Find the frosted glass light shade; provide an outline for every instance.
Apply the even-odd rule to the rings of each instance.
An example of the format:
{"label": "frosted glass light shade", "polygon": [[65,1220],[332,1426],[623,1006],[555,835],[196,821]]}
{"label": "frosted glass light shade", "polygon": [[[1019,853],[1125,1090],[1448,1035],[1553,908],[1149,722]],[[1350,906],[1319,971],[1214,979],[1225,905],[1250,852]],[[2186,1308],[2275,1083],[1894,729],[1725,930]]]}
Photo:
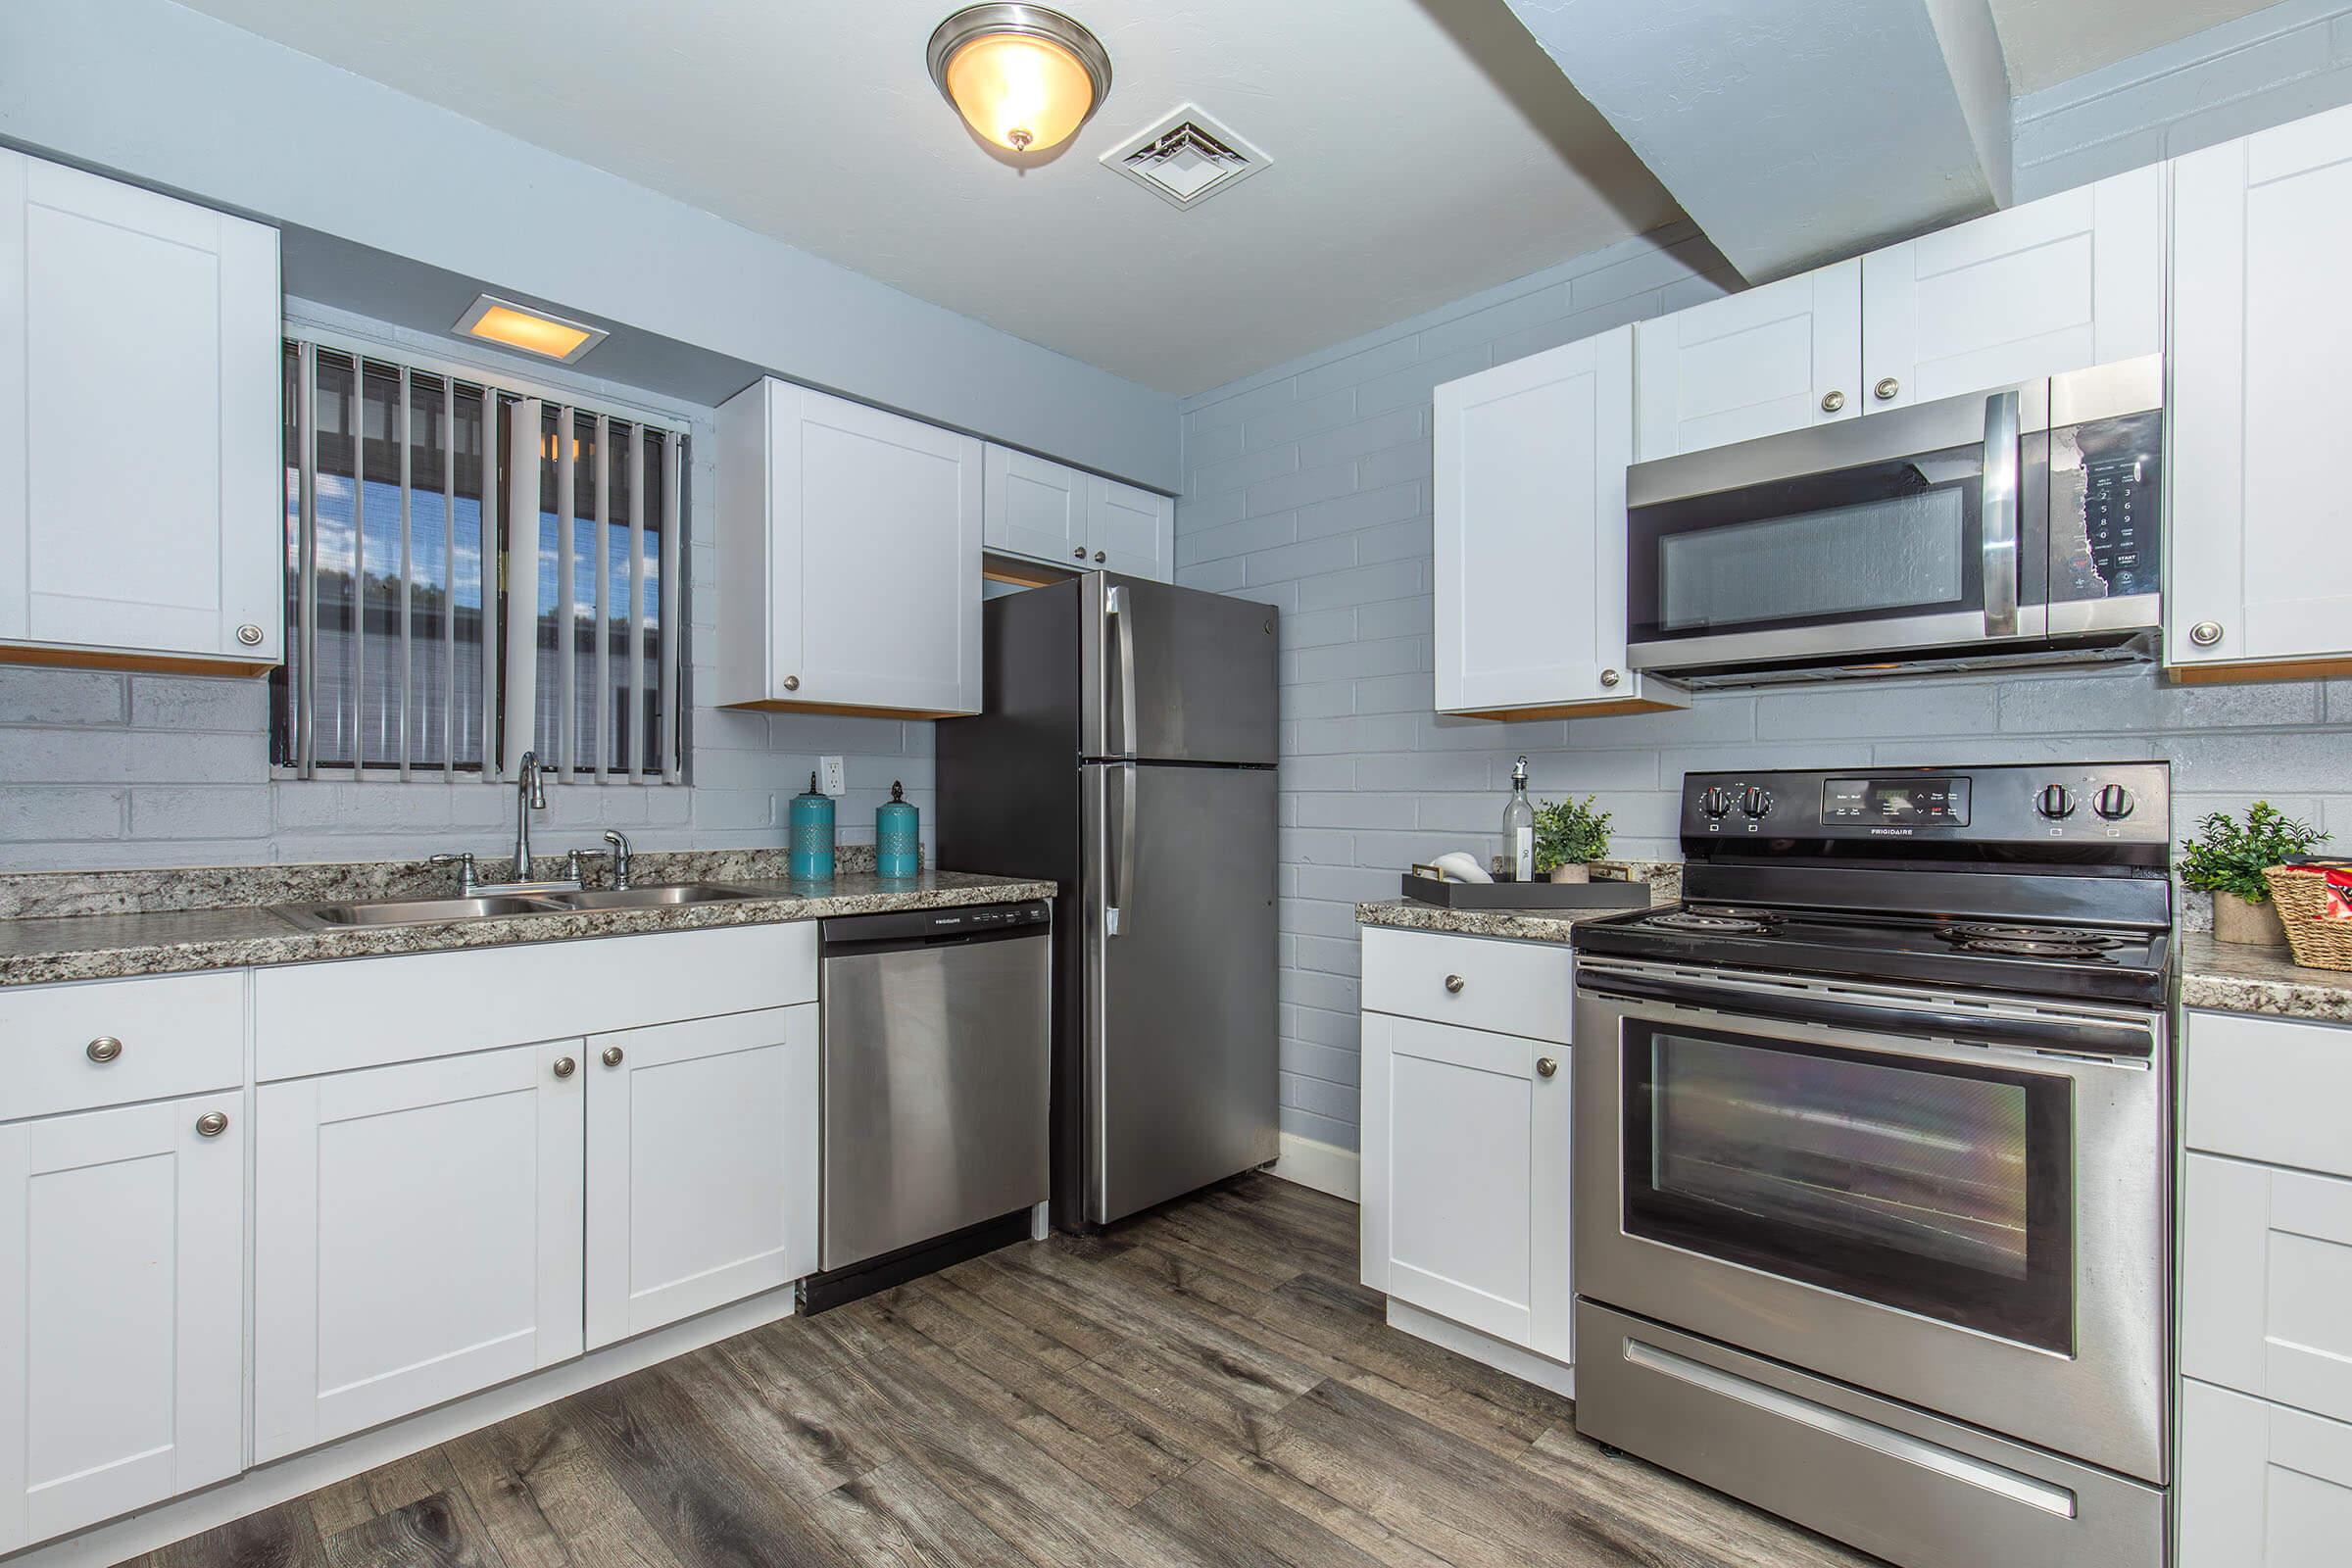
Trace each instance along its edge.
{"label": "frosted glass light shade", "polygon": [[946,20],[934,33],[929,50],[930,71],[943,93],[976,133],[998,146],[1016,153],[1041,152],[1063,142],[1087,121],[1107,91],[1110,74],[1107,56],[1088,30],[1058,13],[1028,5],[998,4],[972,7]]}

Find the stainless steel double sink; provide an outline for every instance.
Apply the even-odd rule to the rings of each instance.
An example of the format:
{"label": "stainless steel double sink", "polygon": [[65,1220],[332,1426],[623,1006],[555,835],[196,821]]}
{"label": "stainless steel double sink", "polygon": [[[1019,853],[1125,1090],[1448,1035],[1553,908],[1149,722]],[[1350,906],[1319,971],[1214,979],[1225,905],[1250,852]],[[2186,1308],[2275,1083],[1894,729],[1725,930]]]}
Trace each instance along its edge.
{"label": "stainless steel double sink", "polygon": [[645,886],[623,889],[563,891],[523,894],[494,894],[435,899],[391,900],[283,906],[279,912],[296,924],[312,930],[431,923],[510,916],[561,914],[583,911],[676,906],[749,899],[761,896],[753,891],[716,884],[695,883]]}

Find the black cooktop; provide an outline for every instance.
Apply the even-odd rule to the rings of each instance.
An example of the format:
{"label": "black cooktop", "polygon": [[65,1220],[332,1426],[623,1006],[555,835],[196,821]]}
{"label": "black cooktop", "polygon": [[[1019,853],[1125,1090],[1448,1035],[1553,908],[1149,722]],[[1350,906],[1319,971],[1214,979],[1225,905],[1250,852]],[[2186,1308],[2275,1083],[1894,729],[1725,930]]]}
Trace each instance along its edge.
{"label": "black cooktop", "polygon": [[1830,976],[2074,1000],[2105,1000],[2143,1005],[2162,1005],[2170,942],[2165,932],[2141,928],[2103,928],[2045,921],[1995,921],[1944,916],[1825,912],[1807,909],[1692,903],[1578,923],[1572,941],[1579,952],[1646,960]]}

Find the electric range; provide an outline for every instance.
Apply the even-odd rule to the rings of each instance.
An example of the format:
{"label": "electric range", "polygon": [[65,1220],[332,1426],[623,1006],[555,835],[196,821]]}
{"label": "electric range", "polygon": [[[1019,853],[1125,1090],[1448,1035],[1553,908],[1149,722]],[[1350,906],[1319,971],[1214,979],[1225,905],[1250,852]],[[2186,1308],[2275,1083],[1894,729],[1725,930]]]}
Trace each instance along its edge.
{"label": "electric range", "polygon": [[1684,905],[1580,924],[1573,1038],[1579,1429],[1911,1568],[2163,1563],[2169,1472],[2171,818],[2164,763],[1693,773],[1683,790]]}

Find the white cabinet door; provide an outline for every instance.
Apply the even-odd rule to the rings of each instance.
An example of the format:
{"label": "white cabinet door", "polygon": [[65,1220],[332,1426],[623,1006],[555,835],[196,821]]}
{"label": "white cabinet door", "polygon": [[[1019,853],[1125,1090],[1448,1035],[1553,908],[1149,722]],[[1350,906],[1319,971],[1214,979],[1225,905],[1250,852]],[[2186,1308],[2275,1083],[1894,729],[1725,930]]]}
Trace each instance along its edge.
{"label": "white cabinet door", "polygon": [[2352,1181],[2191,1152],[2185,1162],[2182,1228],[2180,1370],[2182,1374],[2352,1423]]}
{"label": "white cabinet door", "polygon": [[818,1203],[818,1007],[812,1004],[595,1036],[587,1044],[587,1345],[590,1349],[803,1277],[816,1270]]}
{"label": "white cabinet door", "polygon": [[1633,330],[1619,328],[1439,386],[1435,392],[1435,706],[1439,710],[1498,715],[1504,710],[1681,702],[1673,688],[1644,681],[1625,667],[1626,466],[1632,456]]}
{"label": "white cabinet door", "polygon": [[1087,476],[1065,466],[990,444],[984,454],[984,542],[989,550],[1049,562],[1080,570],[1089,557]]}
{"label": "white cabinet door", "polygon": [[1173,528],[1173,500],[1155,493],[1092,475],[1086,476],[1088,564],[1105,570],[1163,581],[1172,579]]}
{"label": "white cabinet door", "polygon": [[1640,385],[1637,459],[1648,461],[1855,416],[1863,412],[1861,263],[1850,260],[1637,324]]}
{"label": "white cabinet door", "polygon": [[2163,340],[2166,178],[2161,166],[2151,166],[1887,248],[1863,258],[1864,412],[1893,408],[2162,352]]}
{"label": "white cabinet door", "polygon": [[[243,1393],[244,1169],[241,1097],[227,1092],[0,1126],[0,1553],[230,1477],[241,1468]],[[218,1112],[233,1118],[229,1128],[209,1138],[196,1130],[200,1118]]]}
{"label": "white cabinet door", "polygon": [[1362,1015],[1362,1266],[1364,1284],[1406,1302],[1564,1362],[1572,1360],[1569,1181],[1570,1076],[1565,1047],[1368,1011]]}
{"label": "white cabinet door", "polygon": [[280,1457],[580,1354],[582,1349],[583,1042],[569,1039],[270,1084],[258,1090],[256,1120],[256,1461]]}
{"label": "white cabinet door", "polygon": [[2352,1427],[2185,1379],[2181,1385],[2178,1489],[2180,1515],[2179,1568],[2342,1568],[2352,1537]]}
{"label": "white cabinet door", "polygon": [[0,152],[0,640],[274,663],[282,646],[283,510],[278,234],[263,225],[12,152]]}
{"label": "white cabinet door", "polygon": [[2352,253],[2352,109],[2340,109],[2180,158],[2172,165],[2174,214],[2165,603],[2167,659],[2180,666],[2342,659],[2352,651],[2352,496],[2342,481],[2340,457],[2352,419],[2352,382],[2339,369],[2352,356],[2352,297],[2344,288],[2345,258]]}
{"label": "white cabinet door", "polygon": [[980,704],[980,618],[983,537],[983,444],[976,439],[769,378],[739,395],[720,410],[720,702],[737,705],[886,711],[934,717],[978,712]]}

